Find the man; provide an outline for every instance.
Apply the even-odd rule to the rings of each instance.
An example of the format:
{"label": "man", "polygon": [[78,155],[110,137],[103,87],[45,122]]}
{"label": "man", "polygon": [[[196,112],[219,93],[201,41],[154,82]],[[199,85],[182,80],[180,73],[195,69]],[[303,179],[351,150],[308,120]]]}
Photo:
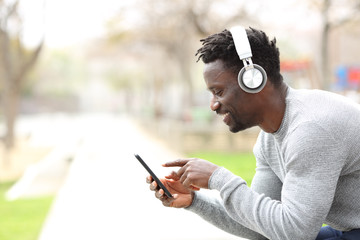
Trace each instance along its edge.
{"label": "man", "polygon": [[[318,90],[295,90],[284,83],[280,71],[279,51],[275,39],[270,41],[264,32],[250,28],[245,31],[251,47],[252,58],[240,61],[241,55],[236,51],[239,46],[234,45],[234,33],[227,30],[210,36],[203,40],[203,45],[196,53],[205,64],[203,74],[207,87],[213,95],[210,105],[211,110],[222,116],[230,131],[234,133],[257,125],[262,129],[254,148],[254,153],[257,163],[256,172],[250,189],[242,178],[234,175],[228,170],[201,159],[182,159],[164,164],[165,167],[181,167],[177,172],[173,172],[162,180],[175,197],[169,199],[151,178],[147,178],[150,187],[165,206],[184,208],[192,211],[223,230],[236,235],[251,239],[360,239],[360,186],[360,107],[346,98],[335,94]],[[248,90],[239,85],[243,63],[252,69],[251,61],[262,67],[266,72],[261,84],[255,84],[254,90],[250,85]],[[217,189],[220,193],[221,200],[214,199],[197,190],[201,188]],[[329,225],[322,228],[323,223]]]}

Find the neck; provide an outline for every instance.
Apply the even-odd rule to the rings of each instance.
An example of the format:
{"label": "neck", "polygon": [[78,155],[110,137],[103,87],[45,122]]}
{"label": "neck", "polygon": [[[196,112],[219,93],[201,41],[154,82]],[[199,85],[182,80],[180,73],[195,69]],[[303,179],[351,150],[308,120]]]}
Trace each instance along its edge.
{"label": "neck", "polygon": [[270,87],[267,94],[265,94],[265,103],[262,123],[258,125],[262,130],[269,133],[273,133],[279,130],[285,113],[286,106],[286,102],[285,100],[287,92],[288,86],[283,82],[280,87],[274,88],[275,87]]}

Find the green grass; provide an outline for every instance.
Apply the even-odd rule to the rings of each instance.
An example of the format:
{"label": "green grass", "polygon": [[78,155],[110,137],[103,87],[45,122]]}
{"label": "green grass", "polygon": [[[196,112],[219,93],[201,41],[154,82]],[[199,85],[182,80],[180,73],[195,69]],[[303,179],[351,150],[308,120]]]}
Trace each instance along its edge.
{"label": "green grass", "polygon": [[235,174],[243,178],[248,184],[250,186],[253,177],[255,173],[256,162],[254,157],[252,153],[241,153],[235,152],[237,153],[215,152],[193,152],[188,154],[189,157],[194,157],[204,159],[209,161],[217,165],[222,166],[233,172]]}
{"label": "green grass", "polygon": [[35,240],[37,239],[46,216],[53,199],[53,197],[45,197],[29,199],[21,199],[13,201],[6,201],[5,196],[6,191],[10,188],[13,183],[0,183],[0,240]]}

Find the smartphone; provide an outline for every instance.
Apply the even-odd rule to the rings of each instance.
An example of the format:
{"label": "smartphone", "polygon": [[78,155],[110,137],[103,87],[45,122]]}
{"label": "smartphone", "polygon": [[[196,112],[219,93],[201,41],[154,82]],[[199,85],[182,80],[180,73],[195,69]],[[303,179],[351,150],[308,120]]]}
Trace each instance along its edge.
{"label": "smartphone", "polygon": [[143,166],[148,172],[156,182],[160,188],[164,190],[165,194],[170,198],[172,198],[173,197],[171,193],[168,190],[158,178],[154,173],[143,160],[138,154],[134,154],[137,159]]}

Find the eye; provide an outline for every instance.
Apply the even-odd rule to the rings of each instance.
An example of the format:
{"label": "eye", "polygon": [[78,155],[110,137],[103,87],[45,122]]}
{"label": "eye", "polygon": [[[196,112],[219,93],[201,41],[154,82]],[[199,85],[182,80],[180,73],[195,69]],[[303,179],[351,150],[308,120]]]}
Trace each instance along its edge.
{"label": "eye", "polygon": [[214,95],[217,96],[221,96],[223,92],[223,90],[216,90],[215,92],[214,90]]}
{"label": "eye", "polygon": [[224,89],[220,88],[222,89],[210,88],[212,89],[209,89],[211,93],[214,97],[221,97],[223,95]]}

